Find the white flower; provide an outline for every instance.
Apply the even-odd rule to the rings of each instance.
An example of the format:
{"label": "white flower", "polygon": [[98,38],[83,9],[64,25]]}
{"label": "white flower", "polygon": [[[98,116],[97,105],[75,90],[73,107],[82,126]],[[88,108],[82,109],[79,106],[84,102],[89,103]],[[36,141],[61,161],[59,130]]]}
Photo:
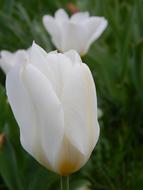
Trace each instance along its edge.
{"label": "white flower", "polygon": [[35,43],[27,54],[28,58],[26,63],[18,64],[16,65],[8,72],[6,80],[6,88],[9,101],[14,114],[20,128],[20,134],[21,142],[25,150],[27,150],[36,160],[49,169],[61,175],[67,175],[81,168],[88,160],[96,144],[99,137],[99,127],[97,117],[97,103],[95,85],[90,71],[87,65],[82,62],[78,54],[72,50],[63,54],[55,52],[47,53],[37,45]]}
{"label": "white flower", "polygon": [[17,51],[13,53],[9,51],[5,50],[2,50],[0,53],[0,66],[2,70],[3,70],[6,75],[9,71],[15,64],[25,62],[27,58],[27,54],[26,52],[30,50],[28,49],[29,50],[24,50],[20,49],[22,50],[17,50]]}
{"label": "white flower", "polygon": [[91,44],[100,36],[107,26],[107,20],[103,17],[92,16],[90,17],[88,12],[80,12],[73,14],[70,19],[67,14],[63,9],[58,9],[60,10],[56,11],[54,19],[53,17],[49,15],[45,15],[43,18],[43,23],[46,29],[49,33],[51,35],[53,44],[57,47],[56,48],[62,52],[69,51],[67,50],[73,49],[77,51],[80,55],[82,55],[86,54]]}

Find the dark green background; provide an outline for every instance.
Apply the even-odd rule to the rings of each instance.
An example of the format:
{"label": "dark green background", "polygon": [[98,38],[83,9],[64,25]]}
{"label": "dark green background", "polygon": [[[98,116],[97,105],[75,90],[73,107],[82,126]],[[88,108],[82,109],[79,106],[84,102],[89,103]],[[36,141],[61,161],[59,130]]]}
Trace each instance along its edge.
{"label": "dark green background", "polygon": [[[89,66],[94,76],[98,97],[98,106],[103,110],[103,115],[100,121],[101,133],[99,141],[88,163],[81,170],[70,177],[71,190],[88,183],[92,190],[143,190],[143,0],[78,0],[76,1],[70,1],[82,11],[88,11],[93,15],[104,16],[109,22],[108,27],[100,38],[93,44],[88,53],[83,59]],[[22,148],[19,141],[19,130],[9,106],[7,102],[4,84],[5,82],[5,76],[0,69],[0,133],[4,134],[6,138],[5,142],[1,143],[0,148],[0,190],[52,190],[60,189],[60,183],[59,176],[51,172],[47,171],[31,158]],[[67,7],[69,1],[63,0],[0,0],[0,50],[5,49],[12,51],[23,48],[27,48],[31,45],[33,40],[44,48],[49,51],[54,49],[49,36],[42,24],[42,16],[45,14],[53,14],[59,8],[63,7],[71,14]]]}

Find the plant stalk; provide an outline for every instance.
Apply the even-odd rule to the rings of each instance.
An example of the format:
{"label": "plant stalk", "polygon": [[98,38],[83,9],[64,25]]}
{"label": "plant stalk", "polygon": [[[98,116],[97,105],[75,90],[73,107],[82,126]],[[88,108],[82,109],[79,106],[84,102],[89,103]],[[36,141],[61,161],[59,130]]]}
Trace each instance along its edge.
{"label": "plant stalk", "polygon": [[69,190],[69,176],[61,176],[61,190]]}

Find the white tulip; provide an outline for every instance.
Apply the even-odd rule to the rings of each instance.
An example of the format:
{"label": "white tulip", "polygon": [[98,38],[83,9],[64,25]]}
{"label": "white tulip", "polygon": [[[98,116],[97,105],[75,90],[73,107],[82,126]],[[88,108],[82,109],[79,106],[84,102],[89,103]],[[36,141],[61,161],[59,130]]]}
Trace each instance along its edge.
{"label": "white tulip", "polygon": [[92,16],[90,17],[88,12],[80,12],[73,14],[70,19],[67,14],[63,9],[58,9],[60,10],[56,11],[54,19],[53,17],[49,15],[45,15],[43,18],[43,23],[46,29],[49,33],[51,35],[53,44],[57,47],[56,48],[62,52],[69,51],[67,50],[73,49],[77,51],[80,55],[82,55],[86,54],[89,49],[90,45],[101,35],[107,26],[107,20],[103,17]]}
{"label": "white tulip", "polygon": [[17,50],[17,51],[13,53],[9,51],[5,50],[2,50],[0,53],[0,67],[4,72],[6,75],[9,71],[15,64],[25,62],[27,58],[27,54],[26,52],[30,50],[28,49],[29,50],[24,50],[20,49],[22,50]]}
{"label": "white tulip", "polygon": [[61,175],[67,175],[78,170],[80,168],[87,162],[96,144],[99,137],[99,127],[97,117],[97,103],[95,85],[90,71],[87,65],[82,62],[78,54],[73,50],[67,52],[63,54],[55,52],[47,53],[37,45],[34,43],[27,56],[28,58],[26,63],[18,64],[8,72],[6,80],[6,88],[9,102],[14,114],[20,128],[20,135],[21,143],[25,150],[31,154],[37,161],[49,169]]}

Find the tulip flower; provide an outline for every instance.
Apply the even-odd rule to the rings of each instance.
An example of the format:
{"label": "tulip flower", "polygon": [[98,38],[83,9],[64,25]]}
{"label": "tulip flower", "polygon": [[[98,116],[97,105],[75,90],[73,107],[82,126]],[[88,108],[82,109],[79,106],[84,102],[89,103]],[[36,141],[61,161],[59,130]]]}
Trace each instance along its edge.
{"label": "tulip flower", "polygon": [[9,51],[5,50],[2,50],[0,53],[0,67],[6,75],[12,67],[17,63],[21,63],[26,61],[25,60],[27,59],[27,56],[26,51],[30,51],[28,50],[17,50],[17,51],[13,53]]}
{"label": "tulip flower", "polygon": [[43,23],[46,29],[49,33],[51,35],[53,44],[54,44],[59,51],[64,52],[73,49],[75,50],[82,56],[87,53],[88,49],[89,50],[90,46],[95,40],[99,38],[99,37],[103,32],[107,26],[107,20],[103,17],[92,16],[90,17],[88,12],[80,12],[73,14],[70,19],[67,14],[63,9],[58,9],[60,10],[56,11],[54,19],[53,17],[49,15],[45,15],[43,18]]}
{"label": "tulip flower", "polygon": [[95,87],[91,72],[86,64],[82,63],[80,57],[76,51],[71,50],[62,54],[55,51],[53,52],[47,53],[40,47],[34,43],[27,55],[26,61],[21,64],[16,64],[8,73],[6,79],[6,87],[8,99],[11,107],[20,129],[20,137],[21,143],[25,150],[29,153],[41,164],[47,168],[63,176],[68,175],[80,169],[88,160],[96,144],[99,137],[99,126],[97,118],[97,100]]}

